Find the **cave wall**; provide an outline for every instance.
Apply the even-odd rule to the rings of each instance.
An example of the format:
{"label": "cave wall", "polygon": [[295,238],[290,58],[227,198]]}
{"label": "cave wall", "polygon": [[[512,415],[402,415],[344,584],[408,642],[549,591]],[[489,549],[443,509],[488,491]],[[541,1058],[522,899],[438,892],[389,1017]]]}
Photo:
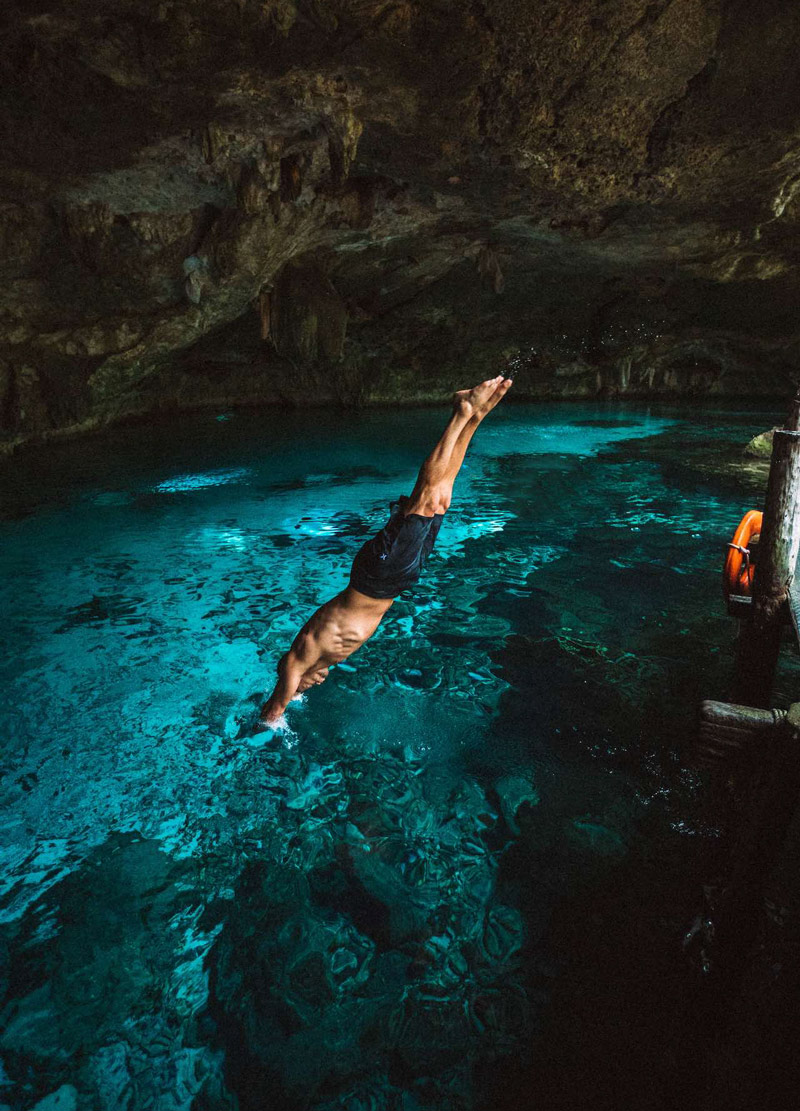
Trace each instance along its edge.
{"label": "cave wall", "polygon": [[520,397],[676,394],[784,395],[796,381],[800,172],[800,9],[776,0],[411,0],[125,0],[106,8],[88,0],[8,0],[0,16],[0,435],[5,445],[166,408],[245,403],[432,401],[476,377],[508,366]]}

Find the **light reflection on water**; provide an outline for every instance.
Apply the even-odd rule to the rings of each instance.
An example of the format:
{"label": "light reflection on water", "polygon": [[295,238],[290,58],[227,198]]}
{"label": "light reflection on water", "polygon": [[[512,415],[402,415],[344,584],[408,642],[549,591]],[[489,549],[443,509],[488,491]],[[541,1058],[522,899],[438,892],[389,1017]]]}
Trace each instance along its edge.
{"label": "light reflection on water", "polygon": [[427,573],[413,597],[399,599],[378,635],[320,688],[287,709],[286,726],[275,734],[246,735],[282,652],[312,609],[346,584],[350,560],[363,538],[382,524],[390,500],[407,491],[442,419],[430,412],[287,418],[269,434],[251,417],[193,419],[146,451],[125,433],[58,449],[49,484],[45,461],[9,477],[15,515],[3,523],[4,747],[1,920],[13,969],[0,1041],[10,1079],[3,1099],[22,1108],[65,1085],[97,1107],[234,1107],[262,1107],[262,1094],[286,1108],[478,1108],[493,1075],[546,1030],[553,967],[566,970],[574,954],[551,922],[588,885],[625,868],[635,883],[655,859],[681,861],[685,843],[715,836],[697,816],[691,776],[681,770],[676,744],[694,699],[721,693],[731,632],[717,602],[720,551],[752,494],[679,465],[711,441],[746,440],[774,415],[666,413],[576,405],[506,407],[479,431]]}
{"label": "light reflection on water", "polygon": [[246,479],[249,472],[246,468],[230,468],[210,472],[180,475],[157,483],[153,489],[157,492],[165,493],[188,492],[214,487],[234,484]]}

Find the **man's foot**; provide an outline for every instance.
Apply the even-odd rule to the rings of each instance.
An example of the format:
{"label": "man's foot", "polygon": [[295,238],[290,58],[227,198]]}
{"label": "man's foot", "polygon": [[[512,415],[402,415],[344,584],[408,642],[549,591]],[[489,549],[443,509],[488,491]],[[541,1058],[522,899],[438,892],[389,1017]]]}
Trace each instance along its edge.
{"label": "man's foot", "polygon": [[512,384],[512,380],[500,375],[490,380],[486,380],[470,390],[457,391],[454,395],[454,409],[467,418],[476,418],[480,420],[500,401]]}
{"label": "man's foot", "polygon": [[507,393],[512,386],[513,380],[509,378],[504,379],[501,375],[499,383],[476,415],[480,421],[498,404]]}

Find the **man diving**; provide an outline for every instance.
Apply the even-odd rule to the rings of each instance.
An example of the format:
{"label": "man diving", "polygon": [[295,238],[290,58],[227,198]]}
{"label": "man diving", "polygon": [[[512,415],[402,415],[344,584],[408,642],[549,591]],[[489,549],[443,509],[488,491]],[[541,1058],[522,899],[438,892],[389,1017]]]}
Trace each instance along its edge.
{"label": "man diving", "polygon": [[471,440],[479,424],[507,393],[513,381],[499,376],[468,390],[457,391],[453,400],[453,412],[438,443],[423,464],[411,494],[392,503],[389,521],[355,556],[348,587],[317,610],[299,632],[287,653],[278,662],[278,682],[260,714],[259,727],[276,727],[292,697],[326,680],[330,667],[344,660],[371,637],[398,595],[418,581],[423,566],[434,545],[445,513],[451,504],[453,486]]}

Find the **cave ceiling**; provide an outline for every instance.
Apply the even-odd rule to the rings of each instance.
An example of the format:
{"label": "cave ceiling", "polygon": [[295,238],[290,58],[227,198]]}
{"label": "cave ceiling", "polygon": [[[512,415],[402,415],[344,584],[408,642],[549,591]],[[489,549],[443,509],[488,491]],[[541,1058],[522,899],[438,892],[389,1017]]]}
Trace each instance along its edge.
{"label": "cave ceiling", "polygon": [[797,379],[800,183],[800,7],[780,0],[308,0],[6,0],[0,15],[0,266],[0,428],[6,445],[163,409],[248,403],[363,403],[436,400],[464,381],[508,367],[522,398],[691,394],[784,396]]}

